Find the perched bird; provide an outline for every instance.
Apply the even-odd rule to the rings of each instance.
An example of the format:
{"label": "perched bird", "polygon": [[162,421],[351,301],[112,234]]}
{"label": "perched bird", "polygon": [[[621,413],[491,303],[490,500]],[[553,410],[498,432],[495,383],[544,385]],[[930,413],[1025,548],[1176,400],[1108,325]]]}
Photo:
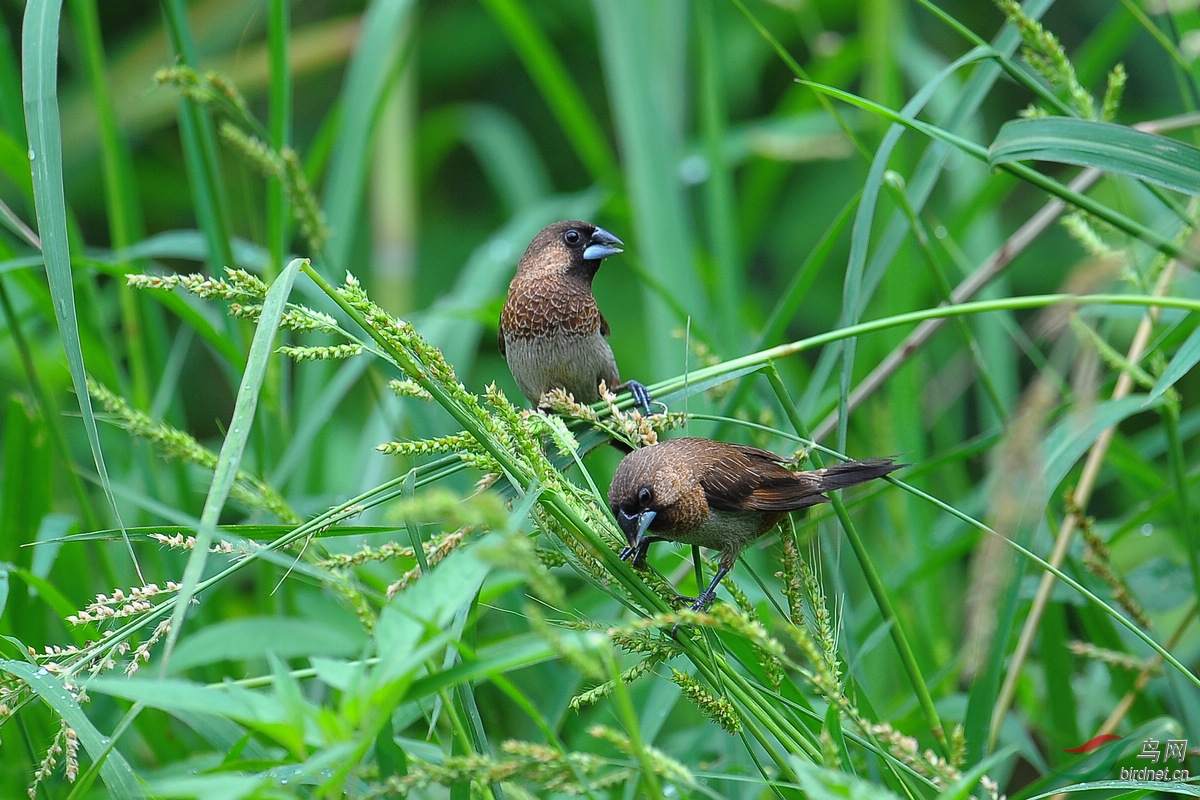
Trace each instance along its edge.
{"label": "perched bird", "polygon": [[632,557],[635,566],[643,566],[649,545],[662,540],[702,546],[720,551],[719,570],[690,607],[700,612],[712,604],[718,583],[729,572],[743,549],[768,531],[789,512],[829,501],[824,492],[853,486],[888,474],[906,465],[895,463],[892,458],[876,458],[840,463],[818,470],[794,472],[782,465],[787,460],[760,448],[699,438],[679,438],[638,449],[626,455],[617,468],[608,493],[609,505],[629,543],[620,556],[623,561]]}
{"label": "perched bird", "polygon": [[499,321],[498,345],[521,392],[536,406],[545,392],[558,387],[572,394],[578,402],[589,404],[600,400],[598,384],[603,380],[612,392],[630,391],[636,403],[649,415],[650,394],[638,381],[621,382],[608,337],[611,330],[592,295],[592,281],[604,258],[621,253],[621,239],[589,222],[570,220],[552,223],[535,236],[519,262]]}

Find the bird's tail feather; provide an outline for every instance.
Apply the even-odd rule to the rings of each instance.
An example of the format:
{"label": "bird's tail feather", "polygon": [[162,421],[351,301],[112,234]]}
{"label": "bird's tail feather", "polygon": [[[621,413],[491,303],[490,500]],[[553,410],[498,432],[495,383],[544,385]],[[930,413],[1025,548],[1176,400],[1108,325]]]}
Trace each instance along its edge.
{"label": "bird's tail feather", "polygon": [[894,458],[884,457],[839,463],[819,470],[821,490],[828,491],[851,487],[888,474],[909,464],[896,463]]}

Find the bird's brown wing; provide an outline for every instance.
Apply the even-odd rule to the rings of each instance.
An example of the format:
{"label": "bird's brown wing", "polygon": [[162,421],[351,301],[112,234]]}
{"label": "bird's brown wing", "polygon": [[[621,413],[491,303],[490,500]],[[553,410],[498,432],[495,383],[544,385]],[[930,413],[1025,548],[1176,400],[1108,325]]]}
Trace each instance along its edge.
{"label": "bird's brown wing", "polygon": [[[893,458],[874,458],[857,461],[840,462],[818,470],[792,472],[781,465],[779,457],[767,451],[733,444],[737,456],[726,456],[742,464],[736,481],[717,479],[718,483],[741,484],[724,493],[719,502],[740,502],[727,510],[742,510],[768,512],[787,512],[830,501],[824,492],[855,486],[886,475],[907,465],[897,464]],[[733,500],[739,493],[743,496],[740,501]]]}
{"label": "bird's brown wing", "polygon": [[599,314],[600,332],[603,338],[609,338],[611,331],[610,326],[602,312],[596,311]]}
{"label": "bird's brown wing", "polygon": [[744,445],[729,445],[727,449],[700,478],[710,508],[727,511],[785,512],[828,501],[815,481],[808,480],[782,466],[780,457],[768,451]]}

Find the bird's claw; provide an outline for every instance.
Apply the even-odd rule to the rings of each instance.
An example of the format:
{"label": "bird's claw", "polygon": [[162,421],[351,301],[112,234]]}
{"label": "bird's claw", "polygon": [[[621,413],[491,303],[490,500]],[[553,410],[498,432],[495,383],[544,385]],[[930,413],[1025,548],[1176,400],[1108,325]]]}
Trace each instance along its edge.
{"label": "bird's claw", "polygon": [[[715,593],[706,591],[695,597],[682,595],[677,593],[672,601],[672,605],[688,604],[690,611],[697,613],[702,613],[710,607],[715,599]],[[678,631],[685,623],[679,622],[672,626],[669,635],[672,639],[679,641]]]}
{"label": "bird's claw", "polygon": [[636,405],[640,406],[646,416],[651,415],[651,396],[649,390],[641,383],[635,380],[630,380],[625,383],[625,387],[630,393],[634,400]]}
{"label": "bird's claw", "polygon": [[691,610],[698,613],[704,612],[711,606],[715,599],[715,592],[709,591],[705,591],[695,598],[691,605]]}
{"label": "bird's claw", "polygon": [[687,605],[691,611],[701,613],[705,611],[712,605],[715,600],[715,592],[705,591],[695,597],[682,595],[677,593],[671,602],[676,605]]}
{"label": "bird's claw", "polygon": [[643,570],[648,566],[644,552],[639,552],[638,548],[634,546],[628,546],[623,549],[619,555],[619,559],[623,561],[630,561],[631,565],[637,570]]}

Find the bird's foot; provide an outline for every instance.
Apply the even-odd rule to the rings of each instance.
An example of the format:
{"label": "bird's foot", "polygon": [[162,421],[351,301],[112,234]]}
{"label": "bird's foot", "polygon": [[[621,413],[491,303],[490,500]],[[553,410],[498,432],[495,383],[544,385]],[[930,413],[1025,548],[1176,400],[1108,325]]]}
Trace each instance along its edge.
{"label": "bird's foot", "polygon": [[704,612],[711,606],[715,599],[715,592],[711,591],[705,591],[695,598],[691,605],[691,610],[698,613]]}
{"label": "bird's foot", "polygon": [[629,391],[636,405],[640,406],[645,416],[651,415],[651,396],[649,390],[641,383],[635,380],[628,380],[622,386]]}
{"label": "bird's foot", "polygon": [[645,553],[639,553],[638,547],[632,546],[628,546],[619,553],[619,559],[623,561],[630,561],[631,565],[637,570],[643,570],[647,568],[647,562],[645,557]]}
{"label": "bird's foot", "polygon": [[715,592],[706,591],[695,597],[676,594],[672,601],[673,605],[680,606],[687,605],[692,611],[700,613],[704,612],[712,605],[715,600]]}

